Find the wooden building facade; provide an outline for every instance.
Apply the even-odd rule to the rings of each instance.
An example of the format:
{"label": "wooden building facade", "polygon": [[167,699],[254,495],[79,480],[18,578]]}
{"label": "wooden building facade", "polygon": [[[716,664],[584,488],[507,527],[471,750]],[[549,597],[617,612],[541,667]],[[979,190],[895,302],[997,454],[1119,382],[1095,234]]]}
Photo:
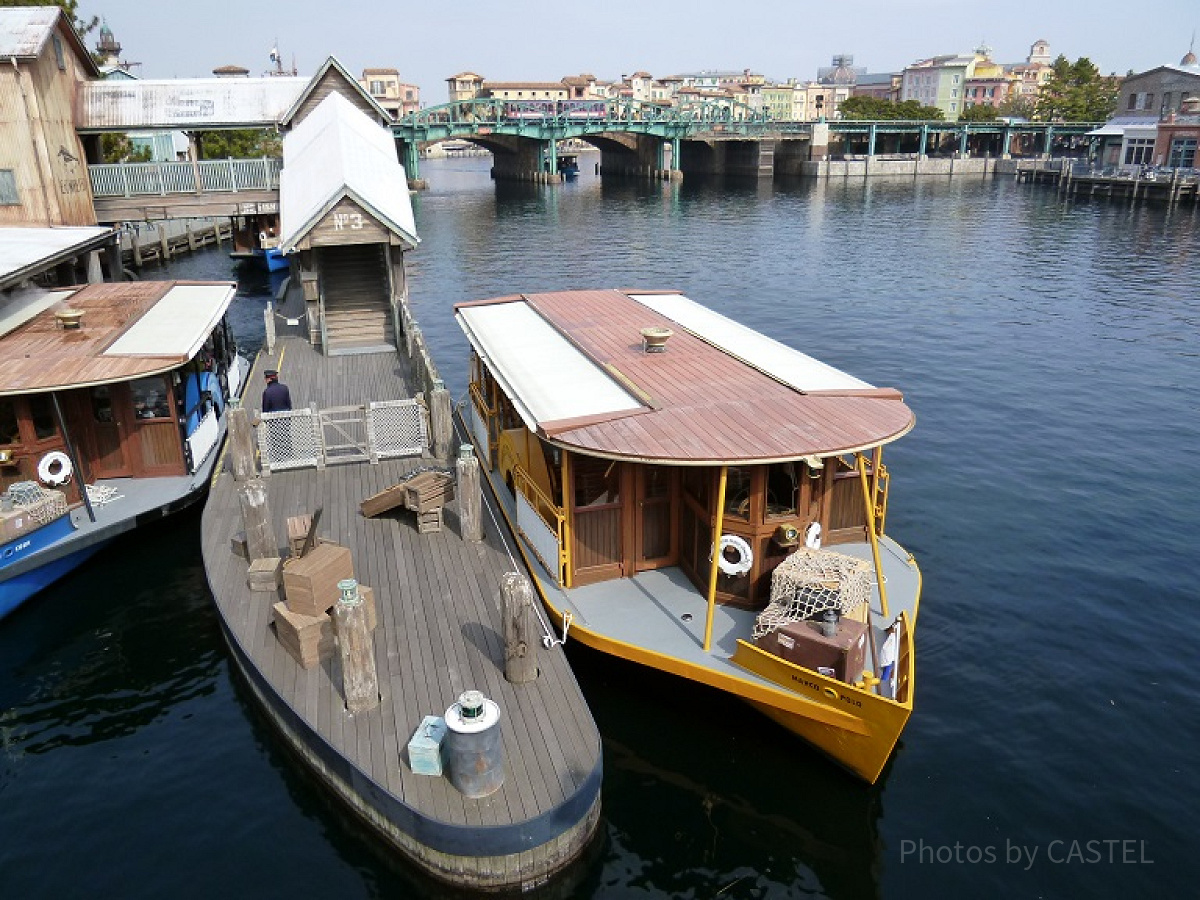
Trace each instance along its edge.
{"label": "wooden building facade", "polygon": [[12,62],[0,68],[0,225],[39,226],[92,225],[96,223],[85,150],[74,128],[74,101],[78,84],[98,76],[98,71],[66,15],[57,7],[15,7],[0,9],[0,59]]}

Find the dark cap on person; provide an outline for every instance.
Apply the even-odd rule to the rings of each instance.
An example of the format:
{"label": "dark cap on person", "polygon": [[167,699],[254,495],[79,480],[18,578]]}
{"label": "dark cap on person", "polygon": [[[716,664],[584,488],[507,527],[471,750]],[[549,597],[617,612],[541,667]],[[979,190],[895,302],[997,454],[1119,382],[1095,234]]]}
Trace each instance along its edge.
{"label": "dark cap on person", "polygon": [[273,369],[266,369],[264,372],[264,377],[269,378],[277,378],[279,374],[277,370]]}

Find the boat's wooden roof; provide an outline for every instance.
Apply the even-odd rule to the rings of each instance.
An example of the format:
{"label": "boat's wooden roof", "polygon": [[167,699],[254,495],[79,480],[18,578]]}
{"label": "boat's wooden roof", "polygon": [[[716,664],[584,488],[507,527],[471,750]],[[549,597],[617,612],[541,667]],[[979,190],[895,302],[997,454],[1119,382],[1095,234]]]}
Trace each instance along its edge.
{"label": "boat's wooden roof", "polygon": [[[54,292],[52,303],[0,337],[0,395],[14,395],[119,382],[168,371],[188,361],[188,353],[175,352],[158,355],[113,352],[109,349],[177,286],[208,286],[220,294],[217,304],[222,315],[235,293],[234,283],[157,281],[88,284],[71,292]],[[63,330],[54,313],[65,306],[84,312],[80,329]],[[203,339],[206,335],[182,336]],[[181,322],[179,328],[189,327]]]}
{"label": "boat's wooden roof", "polygon": [[[591,290],[500,297],[483,303],[526,303],[599,367],[606,370],[643,402],[640,409],[589,416],[582,419],[537,422],[537,431],[553,442],[594,455],[693,464],[761,462],[840,453],[881,445],[904,435],[914,424],[914,415],[895,389],[873,388],[803,391],[785,384],[743,360],[698,337],[618,290]],[[639,332],[650,325],[674,330],[664,353],[645,353]]]}

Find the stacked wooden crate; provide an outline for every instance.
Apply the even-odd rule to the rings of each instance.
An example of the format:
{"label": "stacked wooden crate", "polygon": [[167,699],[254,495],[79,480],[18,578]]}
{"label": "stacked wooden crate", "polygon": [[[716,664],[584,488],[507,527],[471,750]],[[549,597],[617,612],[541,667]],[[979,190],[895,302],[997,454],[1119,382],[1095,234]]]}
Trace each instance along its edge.
{"label": "stacked wooden crate", "polygon": [[417,514],[418,533],[440,532],[443,524],[443,506],[454,498],[453,477],[447,473],[434,471],[425,471],[414,476],[405,482],[406,506]]}
{"label": "stacked wooden crate", "polygon": [[282,574],[285,600],[274,605],[274,622],[278,639],[303,668],[310,668],[331,655],[334,648],[334,630],[329,612],[340,595],[337,584],[341,580],[353,578],[353,566],[350,549],[333,543],[320,543],[303,557],[293,557],[284,562]]}

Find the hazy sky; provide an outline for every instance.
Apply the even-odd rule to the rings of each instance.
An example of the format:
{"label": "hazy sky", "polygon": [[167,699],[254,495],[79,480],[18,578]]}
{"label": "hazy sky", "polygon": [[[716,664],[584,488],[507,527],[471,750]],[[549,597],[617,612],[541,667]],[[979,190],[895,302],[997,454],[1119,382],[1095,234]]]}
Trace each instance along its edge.
{"label": "hazy sky", "polygon": [[123,59],[140,63],[143,78],[205,77],[217,66],[237,63],[257,75],[269,68],[269,52],[276,42],[285,62],[306,76],[332,54],[356,77],[366,67],[397,68],[404,80],[418,84],[428,106],[447,101],[445,78],[468,69],[492,81],[543,80],[589,72],[606,81],[643,69],[656,77],[706,69],[752,70],[775,80],[809,79],[836,54],[850,54],[871,72],[899,71],[910,62],[933,55],[967,52],[986,42],[997,62],[1023,61],[1035,39],[1048,40],[1052,55],[1087,56],[1105,73],[1147,70],[1163,63],[1179,63],[1200,24],[1200,1],[1176,0],[1062,2],[1058,0],[975,5],[957,0],[833,0],[820,4],[781,0],[738,3],[727,0],[601,0],[597,2],[547,2],[543,0],[425,0],[419,3],[372,0],[295,0],[181,3],[176,0],[80,0],[80,16],[102,15],[123,47]]}

